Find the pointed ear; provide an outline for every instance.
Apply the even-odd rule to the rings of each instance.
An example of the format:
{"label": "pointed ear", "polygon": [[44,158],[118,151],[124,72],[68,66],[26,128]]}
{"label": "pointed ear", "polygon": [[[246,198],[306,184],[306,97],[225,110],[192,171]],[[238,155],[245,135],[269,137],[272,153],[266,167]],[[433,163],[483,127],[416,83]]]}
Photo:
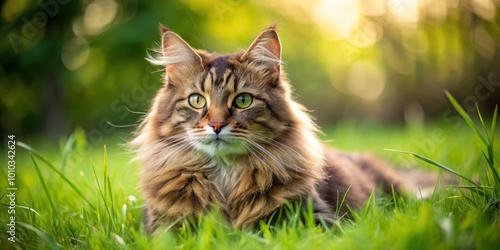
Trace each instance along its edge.
{"label": "pointed ear", "polygon": [[281,46],[280,41],[278,35],[276,31],[276,27],[277,26],[273,25],[259,34],[257,38],[253,42],[240,59],[242,62],[246,62],[263,70],[267,71],[270,76],[275,77],[279,77],[280,73],[281,57]]}
{"label": "pointed ear", "polygon": [[177,79],[181,79],[192,70],[200,70],[202,66],[202,59],[181,37],[164,26],[160,24],[160,31],[162,38],[161,45],[161,49],[159,52],[159,58],[148,58],[154,64],[166,66],[166,71],[169,78]]}

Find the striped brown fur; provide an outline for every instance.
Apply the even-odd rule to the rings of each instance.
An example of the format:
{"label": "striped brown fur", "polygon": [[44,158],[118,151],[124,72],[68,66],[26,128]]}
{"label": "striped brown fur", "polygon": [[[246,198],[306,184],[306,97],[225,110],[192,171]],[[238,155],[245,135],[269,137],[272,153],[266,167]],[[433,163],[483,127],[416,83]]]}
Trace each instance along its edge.
{"label": "striped brown fur", "polygon": [[[335,211],[345,211],[348,206],[358,208],[363,204],[374,189],[381,185],[386,192],[390,192],[393,186],[397,192],[406,188],[395,171],[389,166],[374,158],[360,155],[348,155],[324,148],[316,136],[317,128],[303,107],[292,99],[290,87],[281,64],[281,45],[274,26],[263,31],[246,51],[225,55],[213,54],[193,49],[176,34],[161,26],[162,44],[157,57],[150,58],[151,62],[165,67],[165,86],[159,91],[149,112],[142,123],[132,143],[137,151],[137,158],[142,166],[140,174],[140,188],[146,202],[145,224],[148,231],[153,232],[157,226],[176,222],[188,217],[196,218],[215,207],[221,210],[229,224],[237,228],[251,228],[285,203],[311,198],[317,218],[332,222]],[[238,104],[236,99],[246,104],[252,100],[248,107]],[[339,206],[346,192],[346,204]]]}

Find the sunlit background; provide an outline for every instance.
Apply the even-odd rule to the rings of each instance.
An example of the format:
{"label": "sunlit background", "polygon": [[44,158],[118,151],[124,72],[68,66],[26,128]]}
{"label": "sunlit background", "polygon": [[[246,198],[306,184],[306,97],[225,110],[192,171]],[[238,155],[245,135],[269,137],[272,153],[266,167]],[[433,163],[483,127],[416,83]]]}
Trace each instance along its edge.
{"label": "sunlit background", "polygon": [[282,43],[284,67],[296,91],[296,98],[312,111],[320,126],[330,126],[342,121],[417,124],[448,119],[450,107],[443,90],[448,90],[471,112],[476,102],[487,115],[500,100],[500,24],[498,0],[359,0],[279,0],[149,1],[127,0],[82,0],[78,1],[62,0],[35,1],[31,0],[8,0],[2,2],[1,18],[0,69],[0,127],[2,134],[13,133],[23,136],[40,136],[55,139],[68,134],[77,127],[90,131],[96,129],[103,135],[136,123],[148,108],[152,97],[160,86],[161,70],[150,65],[144,60],[149,50],[159,43],[158,24],[163,23],[179,34],[194,47],[224,53],[246,48],[260,31],[277,20]]}

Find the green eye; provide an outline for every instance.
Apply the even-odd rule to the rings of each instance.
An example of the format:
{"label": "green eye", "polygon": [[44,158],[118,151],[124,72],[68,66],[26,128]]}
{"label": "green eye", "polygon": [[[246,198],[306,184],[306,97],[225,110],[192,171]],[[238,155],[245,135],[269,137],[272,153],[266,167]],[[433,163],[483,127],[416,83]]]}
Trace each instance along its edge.
{"label": "green eye", "polygon": [[243,93],[236,96],[236,97],[234,101],[235,106],[242,109],[247,108],[251,105],[253,101],[253,97],[249,94],[247,93]]}
{"label": "green eye", "polygon": [[199,109],[203,108],[206,104],[206,100],[202,95],[198,94],[192,94],[188,99],[189,104],[194,108]]}

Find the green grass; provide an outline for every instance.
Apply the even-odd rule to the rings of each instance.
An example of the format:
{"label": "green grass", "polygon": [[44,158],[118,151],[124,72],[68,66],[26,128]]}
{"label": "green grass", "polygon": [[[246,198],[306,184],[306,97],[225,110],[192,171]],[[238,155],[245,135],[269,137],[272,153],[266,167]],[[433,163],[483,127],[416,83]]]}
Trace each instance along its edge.
{"label": "green grass", "polygon": [[[481,179],[479,188],[465,180],[462,187],[437,190],[429,200],[422,201],[409,197],[373,197],[363,209],[354,212],[353,220],[344,220],[332,228],[317,227],[312,223],[302,223],[292,208],[287,215],[288,219],[278,225],[260,224],[260,231],[242,231],[229,229],[215,212],[195,223],[196,233],[189,227],[183,227],[177,234],[166,230],[149,239],[141,226],[142,199],[137,189],[138,165],[129,161],[134,156],[120,145],[127,140],[110,137],[97,145],[89,145],[83,132],[79,130],[58,146],[51,147],[42,141],[38,142],[22,141],[27,144],[18,143],[16,150],[16,187],[16,243],[11,243],[7,240],[8,206],[9,201],[6,194],[1,195],[1,249],[224,249],[447,249],[500,249],[499,185],[494,172],[499,170],[498,159],[493,152],[499,152],[500,148],[494,145],[494,130],[482,130],[488,126],[480,118],[475,126],[467,122],[447,123],[443,122],[425,126],[397,127],[345,122],[324,130],[323,139],[330,145],[348,151],[371,151],[402,167],[408,166],[437,171],[436,163],[451,169],[474,181]],[[400,149],[422,157],[424,162],[410,155],[386,151],[385,148]],[[6,190],[7,170],[0,172],[1,190]],[[471,131],[466,125],[478,127]],[[6,153],[2,153],[2,159],[7,159]]]}

